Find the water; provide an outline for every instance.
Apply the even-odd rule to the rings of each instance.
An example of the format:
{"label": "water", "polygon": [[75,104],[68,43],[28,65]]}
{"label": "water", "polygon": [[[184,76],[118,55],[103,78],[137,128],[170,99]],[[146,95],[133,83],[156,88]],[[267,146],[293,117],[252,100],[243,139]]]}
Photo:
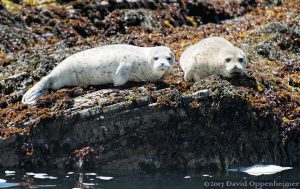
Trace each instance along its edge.
{"label": "water", "polygon": [[61,189],[84,188],[118,189],[199,189],[222,188],[284,188],[289,189],[300,188],[300,169],[293,169],[270,175],[253,176],[240,172],[224,172],[202,171],[190,170],[170,171],[168,170],[152,172],[124,171],[85,171],[42,170],[0,170],[0,188],[10,188],[14,189],[33,188],[54,188]]}

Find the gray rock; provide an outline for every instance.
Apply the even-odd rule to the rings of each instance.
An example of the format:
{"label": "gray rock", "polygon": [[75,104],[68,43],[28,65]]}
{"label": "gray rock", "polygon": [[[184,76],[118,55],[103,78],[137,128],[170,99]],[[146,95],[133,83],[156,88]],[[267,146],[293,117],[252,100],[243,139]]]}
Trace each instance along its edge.
{"label": "gray rock", "polygon": [[203,89],[205,90],[201,90],[196,92],[192,94],[192,97],[196,99],[205,99],[209,97],[209,90],[207,89]]}

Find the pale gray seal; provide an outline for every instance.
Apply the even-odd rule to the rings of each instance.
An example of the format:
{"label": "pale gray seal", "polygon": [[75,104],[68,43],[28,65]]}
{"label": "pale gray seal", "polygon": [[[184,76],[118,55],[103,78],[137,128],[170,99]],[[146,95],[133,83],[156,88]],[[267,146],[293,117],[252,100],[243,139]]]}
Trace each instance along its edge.
{"label": "pale gray seal", "polygon": [[184,79],[187,81],[191,80],[195,81],[199,81],[205,77],[216,74],[217,75],[221,75],[225,77],[230,78],[236,75],[240,75],[244,74],[244,67],[247,61],[246,57],[243,51],[235,46],[225,39],[220,37],[210,37],[204,39],[197,43],[187,48],[183,53],[180,58],[180,65],[184,72]]}
{"label": "pale gray seal", "polygon": [[92,85],[99,85],[112,83],[116,86],[124,85],[128,81],[135,81],[139,82],[146,81],[158,81],[166,74],[174,63],[174,56],[171,50],[167,47],[162,46],[154,47],[139,47],[131,45],[120,44],[118,45],[109,45],[85,50],[74,54],[68,57],[55,67],[52,72],[43,78],[24,94],[22,99],[22,103],[29,104],[34,104],[38,98],[42,96],[49,89],[56,90],[65,86]]}

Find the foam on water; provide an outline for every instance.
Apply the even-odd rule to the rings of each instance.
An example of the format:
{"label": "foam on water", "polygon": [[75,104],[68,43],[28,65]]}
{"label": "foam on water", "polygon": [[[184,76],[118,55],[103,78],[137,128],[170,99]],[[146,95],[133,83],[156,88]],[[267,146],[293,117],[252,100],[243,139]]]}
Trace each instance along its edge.
{"label": "foam on water", "polygon": [[256,176],[265,175],[270,175],[274,174],[287,170],[294,169],[291,167],[284,167],[276,165],[267,165],[257,164],[249,167],[235,168],[231,169],[227,169],[227,171],[232,172],[236,172],[238,171],[246,173],[250,175]]}
{"label": "foam on water", "polygon": [[57,179],[57,177],[50,176],[44,175],[34,175],[34,178],[43,179]]}
{"label": "foam on water", "polygon": [[292,167],[283,167],[275,165],[255,165],[253,166],[241,169],[241,172],[244,172],[248,174],[256,176],[265,175],[270,175],[278,173],[283,171],[292,169]]}
{"label": "foam on water", "polygon": [[17,172],[13,171],[6,170],[5,173],[6,174],[15,174]]}
{"label": "foam on water", "polygon": [[96,178],[103,180],[112,180],[113,178],[114,177],[106,176],[97,176]]}
{"label": "foam on water", "polygon": [[50,176],[46,173],[40,173],[26,172],[25,174],[29,176],[33,176],[33,178],[42,179],[57,179],[57,177],[51,176]]}
{"label": "foam on water", "polygon": [[82,183],[83,185],[90,186],[94,186],[96,184],[94,183]]}
{"label": "foam on water", "polygon": [[96,176],[98,174],[94,173],[85,173],[85,175],[90,176]]}
{"label": "foam on water", "polygon": [[24,173],[29,176],[41,175],[44,176],[49,174],[46,173],[37,173],[29,172]]}

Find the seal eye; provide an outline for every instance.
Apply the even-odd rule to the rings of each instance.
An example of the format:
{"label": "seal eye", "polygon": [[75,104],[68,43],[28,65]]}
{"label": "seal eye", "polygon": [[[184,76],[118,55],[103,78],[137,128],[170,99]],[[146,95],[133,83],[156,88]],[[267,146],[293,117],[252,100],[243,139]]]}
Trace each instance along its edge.
{"label": "seal eye", "polygon": [[158,57],[155,57],[152,59],[157,60],[158,60]]}
{"label": "seal eye", "polygon": [[225,60],[228,64],[231,60],[231,58],[226,58]]}
{"label": "seal eye", "polygon": [[172,57],[167,57],[168,62],[169,61],[172,60]]}
{"label": "seal eye", "polygon": [[238,62],[243,63],[244,61],[244,59],[243,58],[239,58],[238,61]]}

